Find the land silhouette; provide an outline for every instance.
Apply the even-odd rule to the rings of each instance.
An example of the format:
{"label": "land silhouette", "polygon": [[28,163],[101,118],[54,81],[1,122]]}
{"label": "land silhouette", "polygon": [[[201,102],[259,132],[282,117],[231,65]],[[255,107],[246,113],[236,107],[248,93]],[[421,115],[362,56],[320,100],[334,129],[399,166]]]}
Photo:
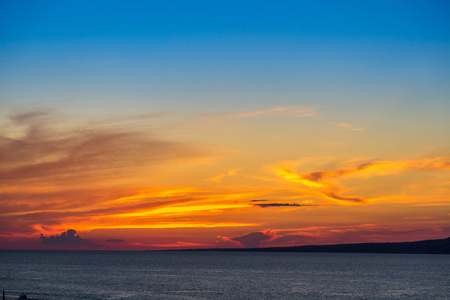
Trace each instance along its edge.
{"label": "land silhouette", "polygon": [[427,240],[409,242],[367,243],[342,244],[324,245],[307,245],[303,246],[281,247],[253,248],[224,248],[202,249],[194,249],[172,250],[175,251],[215,251],[258,252],[321,252],[344,253],[388,253],[411,254],[450,254],[450,237],[445,239]]}

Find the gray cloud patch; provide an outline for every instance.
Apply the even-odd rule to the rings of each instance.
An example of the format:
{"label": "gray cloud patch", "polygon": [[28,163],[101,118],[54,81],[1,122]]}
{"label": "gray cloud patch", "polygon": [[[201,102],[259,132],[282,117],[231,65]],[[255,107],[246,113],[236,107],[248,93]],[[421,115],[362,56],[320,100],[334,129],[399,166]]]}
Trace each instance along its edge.
{"label": "gray cloud patch", "polygon": [[255,248],[260,246],[263,241],[266,241],[272,239],[275,235],[275,233],[269,230],[262,232],[254,232],[244,235],[238,237],[234,237],[230,239],[238,242],[249,248]]}

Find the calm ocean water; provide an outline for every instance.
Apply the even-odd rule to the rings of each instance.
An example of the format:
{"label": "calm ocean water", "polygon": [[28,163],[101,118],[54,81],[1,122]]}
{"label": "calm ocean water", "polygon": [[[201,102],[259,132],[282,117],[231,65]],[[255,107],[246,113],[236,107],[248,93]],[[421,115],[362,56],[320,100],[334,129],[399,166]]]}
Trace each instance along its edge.
{"label": "calm ocean water", "polygon": [[8,295],[17,298],[23,291],[30,297],[41,299],[304,299],[450,299],[450,255],[339,254],[341,253],[274,253],[208,252],[78,252],[0,251],[0,289],[5,289]]}

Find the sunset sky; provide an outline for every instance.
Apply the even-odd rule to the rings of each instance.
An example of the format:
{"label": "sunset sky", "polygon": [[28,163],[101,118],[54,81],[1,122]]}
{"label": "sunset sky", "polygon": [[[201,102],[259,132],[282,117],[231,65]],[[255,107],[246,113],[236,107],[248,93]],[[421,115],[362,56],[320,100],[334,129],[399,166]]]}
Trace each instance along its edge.
{"label": "sunset sky", "polygon": [[409,241],[450,237],[450,5],[448,1],[78,1],[5,1],[0,2],[0,249],[72,249],[131,250],[227,247],[261,247],[364,242]]}

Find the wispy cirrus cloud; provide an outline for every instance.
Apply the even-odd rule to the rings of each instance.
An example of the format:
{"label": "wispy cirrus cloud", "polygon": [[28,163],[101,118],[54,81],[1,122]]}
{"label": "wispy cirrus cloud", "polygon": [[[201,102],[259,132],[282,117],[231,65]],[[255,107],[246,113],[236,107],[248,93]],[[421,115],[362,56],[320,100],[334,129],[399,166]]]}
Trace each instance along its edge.
{"label": "wispy cirrus cloud", "polygon": [[[91,176],[98,178],[101,174],[105,175],[122,168],[139,167],[202,155],[200,150],[191,145],[162,139],[146,130],[128,129],[126,125],[114,127],[109,126],[92,128],[87,124],[66,125],[68,122],[63,120],[61,116],[49,112],[37,111],[33,112],[18,113],[11,115],[8,125],[9,132],[4,132],[0,137],[0,178],[3,183],[8,185],[23,180],[55,181],[68,178],[85,178]],[[19,131],[19,126],[23,136],[7,133]]]}
{"label": "wispy cirrus cloud", "polygon": [[284,106],[282,107],[276,107],[260,110],[239,111],[235,112],[225,113],[212,113],[208,112],[198,113],[193,115],[194,119],[187,119],[193,122],[197,123],[200,119],[202,125],[204,127],[205,121],[210,122],[214,122],[226,120],[234,120],[270,117],[280,117],[299,118],[314,117],[317,113],[317,107],[290,106]]}
{"label": "wispy cirrus cloud", "polygon": [[239,118],[256,117],[274,115],[272,116],[276,116],[303,117],[310,117],[316,115],[316,107],[289,106],[285,107],[277,107],[264,110],[258,110],[242,112],[237,113],[229,115],[230,117]]}
{"label": "wispy cirrus cloud", "polygon": [[338,123],[338,126],[342,128],[342,129],[354,131],[364,131],[367,129],[363,128],[359,127],[359,128],[346,123]]}

